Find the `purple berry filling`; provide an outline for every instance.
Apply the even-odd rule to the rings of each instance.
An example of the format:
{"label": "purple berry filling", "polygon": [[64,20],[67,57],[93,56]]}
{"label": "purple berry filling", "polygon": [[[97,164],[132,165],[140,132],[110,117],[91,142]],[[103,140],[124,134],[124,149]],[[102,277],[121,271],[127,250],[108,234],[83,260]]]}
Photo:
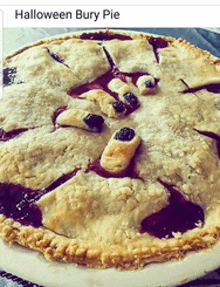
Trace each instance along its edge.
{"label": "purple berry filling", "polygon": [[0,141],[7,141],[23,133],[29,129],[17,129],[7,132],[0,128]]}
{"label": "purple berry filling", "polygon": [[196,131],[200,134],[213,139],[218,142],[220,142],[220,136],[212,132],[208,131],[200,131],[196,129],[193,129]]}
{"label": "purple berry filling", "polygon": [[215,93],[219,94],[217,93],[220,93],[220,83],[216,83],[214,84],[210,84],[196,87],[192,88],[190,88],[190,87],[186,89],[182,92],[183,94],[190,93],[195,93],[200,90],[205,89],[209,92]]}
{"label": "purple berry filling", "polygon": [[114,71],[115,70],[110,70],[110,71],[96,79],[95,81],[88,83],[85,84],[76,88],[72,89],[68,92],[69,95],[75,98],[79,98],[80,95],[90,90],[97,89],[101,89],[107,92],[108,93],[117,100],[118,100],[118,98],[117,93],[112,92],[108,87],[108,83],[114,78],[116,78]]}
{"label": "purple berry filling", "polygon": [[[133,83],[136,84],[137,81],[139,77],[145,75],[149,75],[146,73],[139,73],[141,72],[133,73],[126,73],[120,72],[117,68],[113,68],[113,69],[98,78],[92,82],[88,83],[85,84],[76,88],[69,90],[68,95],[74,98],[79,98],[80,100],[80,95],[91,90],[96,89],[101,89],[108,93],[109,94],[117,101],[119,101],[118,94],[110,90],[108,87],[109,82],[113,79],[117,78],[121,80],[126,83],[127,82],[126,77],[130,77],[131,78]],[[139,102],[138,104],[136,100],[136,105],[125,104],[125,108],[127,109],[126,116],[134,111],[139,107]]]}
{"label": "purple berry filling", "polygon": [[185,85],[187,89],[190,89],[190,87],[186,81],[184,79],[180,79],[181,82]]}
{"label": "purple berry filling", "polygon": [[62,59],[57,55],[49,51],[48,51],[51,57],[56,61],[60,63],[63,63],[65,61]]}
{"label": "purple berry filling", "polygon": [[103,49],[105,53],[110,65],[113,70],[115,66],[115,64],[112,58],[109,53],[105,47],[103,47]]}
{"label": "purple berry filling", "polygon": [[168,42],[161,38],[155,38],[153,37],[149,39],[149,43],[152,45],[155,56],[158,63],[159,63],[159,60],[158,49],[165,48],[168,46]]}
{"label": "purple berry filling", "polygon": [[[92,82],[88,83],[85,84],[76,88],[71,89],[68,91],[68,95],[74,98],[79,98],[80,100],[80,95],[89,91],[89,90],[96,89],[101,89],[103,90],[112,96],[117,102],[119,101],[118,94],[115,92],[111,91],[108,87],[109,82],[115,78],[119,79],[124,82],[127,83],[127,77],[131,78],[133,84],[136,85],[138,78],[145,75],[149,75],[150,74],[141,72],[131,73],[125,73],[120,71],[116,66],[113,60],[108,52],[104,47],[103,49],[111,67],[109,71]],[[125,103],[126,113],[126,115],[129,115],[139,107],[139,103],[137,97],[134,103],[134,97],[130,104],[130,102]],[[156,83],[160,80],[156,79]]]}
{"label": "purple berry filling", "polygon": [[18,184],[8,183],[0,183],[0,213],[5,215],[7,218],[11,218],[19,222],[23,225],[31,225],[35,227],[39,227],[42,226],[42,213],[40,209],[36,204],[36,201],[40,199],[43,195],[53,190],[75,176],[79,168],[78,168],[71,172],[62,176],[45,189],[43,190],[34,190],[30,189]]}
{"label": "purple berry filling", "polygon": [[33,190],[29,189],[17,184],[7,183],[0,183],[0,213],[4,214],[7,218],[12,218],[17,221],[24,225],[31,225],[35,227],[39,227],[42,226],[42,215],[40,210],[34,202],[40,198],[44,193],[40,190]]}
{"label": "purple berry filling", "polygon": [[118,34],[112,34],[101,32],[97,32],[99,33],[83,33],[80,37],[80,39],[85,40],[91,40],[104,41],[108,41],[116,39],[119,40],[123,41],[124,40],[131,40],[133,39],[129,36]]}
{"label": "purple berry filling", "polygon": [[59,55],[55,54],[48,50],[49,55],[57,62],[64,65],[68,68],[70,67],[64,62],[64,58],[63,60]]}
{"label": "purple berry filling", "polygon": [[208,131],[200,131],[196,129],[193,129],[196,131],[200,134],[205,136],[211,138],[216,141],[215,143],[218,156],[219,160],[220,158],[220,136],[212,132]]}
{"label": "purple berry filling", "polygon": [[75,170],[67,174],[65,174],[52,183],[52,184],[45,189],[47,193],[48,192],[51,191],[63,184],[70,179],[73,178],[80,169],[81,168],[76,168]]}
{"label": "purple berry filling", "polygon": [[4,86],[8,86],[13,84],[17,74],[17,69],[15,68],[6,68],[4,69],[3,70],[3,84]]}
{"label": "purple berry filling", "polygon": [[67,106],[62,106],[64,107],[59,107],[54,113],[52,119],[53,124],[55,125],[57,117],[64,111],[67,109]]}
{"label": "purple berry filling", "polygon": [[141,234],[146,232],[150,234],[155,237],[162,238],[166,237],[171,238],[173,237],[173,232],[179,232],[183,233],[196,227],[199,222],[204,223],[204,212],[202,208],[198,205],[186,200],[184,196],[179,192],[173,188],[173,186],[163,182],[160,179],[159,182],[168,190],[170,194],[169,201],[169,205],[161,210],[145,218],[141,223],[141,227],[139,231]]}
{"label": "purple berry filling", "polygon": [[130,164],[127,169],[121,172],[117,173],[111,173],[102,168],[101,164],[100,163],[100,158],[93,163],[89,164],[89,166],[86,172],[90,172],[92,171],[104,178],[119,178],[128,177],[136,179],[141,179],[139,176],[138,172],[136,169],[135,163],[133,159],[131,160]]}

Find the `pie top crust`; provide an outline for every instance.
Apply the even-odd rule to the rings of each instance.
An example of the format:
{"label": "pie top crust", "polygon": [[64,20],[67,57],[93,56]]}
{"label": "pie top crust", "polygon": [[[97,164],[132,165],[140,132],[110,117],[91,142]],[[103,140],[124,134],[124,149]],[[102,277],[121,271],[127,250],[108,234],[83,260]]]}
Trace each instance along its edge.
{"label": "pie top crust", "polygon": [[[188,252],[210,247],[220,239],[220,128],[218,123],[220,116],[220,59],[196,47],[182,39],[128,32],[106,30],[50,38],[21,49],[6,57],[4,62],[5,78],[4,93],[0,108],[0,201],[4,201],[0,208],[0,235],[11,244],[15,242],[42,252],[47,259],[78,263],[98,267],[140,268],[148,263],[183,258]],[[188,217],[195,213],[195,222],[189,227],[181,229],[181,222],[173,223],[174,218],[169,215],[165,232],[160,230],[165,227],[154,215],[166,214],[172,203],[183,206],[178,211]],[[10,199],[16,201],[15,211],[5,212],[8,207],[4,197],[9,197],[10,189],[14,189]],[[15,214],[19,213],[24,205],[28,212],[18,218]],[[28,221],[32,211],[38,220]],[[16,202],[19,193],[28,195]],[[183,220],[180,214],[177,221]]]}

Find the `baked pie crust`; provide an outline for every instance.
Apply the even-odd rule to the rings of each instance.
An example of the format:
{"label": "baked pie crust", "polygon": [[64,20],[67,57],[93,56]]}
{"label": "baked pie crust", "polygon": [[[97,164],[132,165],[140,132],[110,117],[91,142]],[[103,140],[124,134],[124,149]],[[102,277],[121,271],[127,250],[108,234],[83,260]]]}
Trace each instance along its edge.
{"label": "baked pie crust", "polygon": [[220,59],[182,39],[116,30],[106,30],[76,33],[49,38],[11,53],[4,59],[4,93],[0,109],[0,236],[11,244],[16,243],[44,253],[46,259],[77,263],[93,267],[140,268],[151,262],[159,262],[182,258],[189,252],[212,247],[220,238],[220,74]]}

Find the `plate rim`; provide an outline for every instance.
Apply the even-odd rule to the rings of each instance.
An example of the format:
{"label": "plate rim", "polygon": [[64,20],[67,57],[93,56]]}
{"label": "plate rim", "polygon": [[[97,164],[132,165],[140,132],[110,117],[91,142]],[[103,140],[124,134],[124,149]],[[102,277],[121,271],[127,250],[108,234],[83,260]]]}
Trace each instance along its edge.
{"label": "plate rim", "polygon": [[[183,260],[159,263],[152,263],[148,265],[141,270],[126,271],[120,271],[113,268],[103,269],[98,269],[79,266],[75,264],[46,261],[41,254],[16,244],[11,247],[0,237],[0,266],[4,271],[9,272],[23,279],[43,286],[58,287],[57,282],[62,282],[62,287],[105,287],[122,286],[126,284],[126,287],[144,287],[148,286],[153,287],[164,287],[180,285],[187,283],[211,272],[220,266],[220,242],[217,242],[215,246],[207,250],[202,250],[198,252],[189,253]],[[159,271],[160,276],[157,275]]]}

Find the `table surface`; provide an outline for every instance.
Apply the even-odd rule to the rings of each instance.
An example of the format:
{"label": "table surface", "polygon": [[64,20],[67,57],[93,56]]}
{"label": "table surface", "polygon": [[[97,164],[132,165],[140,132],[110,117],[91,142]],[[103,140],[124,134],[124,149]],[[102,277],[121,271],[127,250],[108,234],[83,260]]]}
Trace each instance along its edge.
{"label": "table surface", "polygon": [[[135,28],[133,29],[127,29],[130,30],[141,31],[161,35],[170,35],[177,38],[181,37],[198,46],[203,49],[211,52],[214,56],[220,57],[220,28],[148,28]],[[47,37],[55,35],[74,32],[80,30],[85,30],[85,28],[38,28],[4,28],[3,33],[2,44],[3,56],[18,48]],[[6,272],[0,268],[0,287],[39,287],[39,285],[29,282],[17,277],[12,274]],[[187,287],[201,286],[206,287],[220,287],[220,267],[218,269],[205,276],[186,284],[180,286]],[[86,29],[92,29],[91,27]],[[118,29],[124,29],[123,27]]]}

